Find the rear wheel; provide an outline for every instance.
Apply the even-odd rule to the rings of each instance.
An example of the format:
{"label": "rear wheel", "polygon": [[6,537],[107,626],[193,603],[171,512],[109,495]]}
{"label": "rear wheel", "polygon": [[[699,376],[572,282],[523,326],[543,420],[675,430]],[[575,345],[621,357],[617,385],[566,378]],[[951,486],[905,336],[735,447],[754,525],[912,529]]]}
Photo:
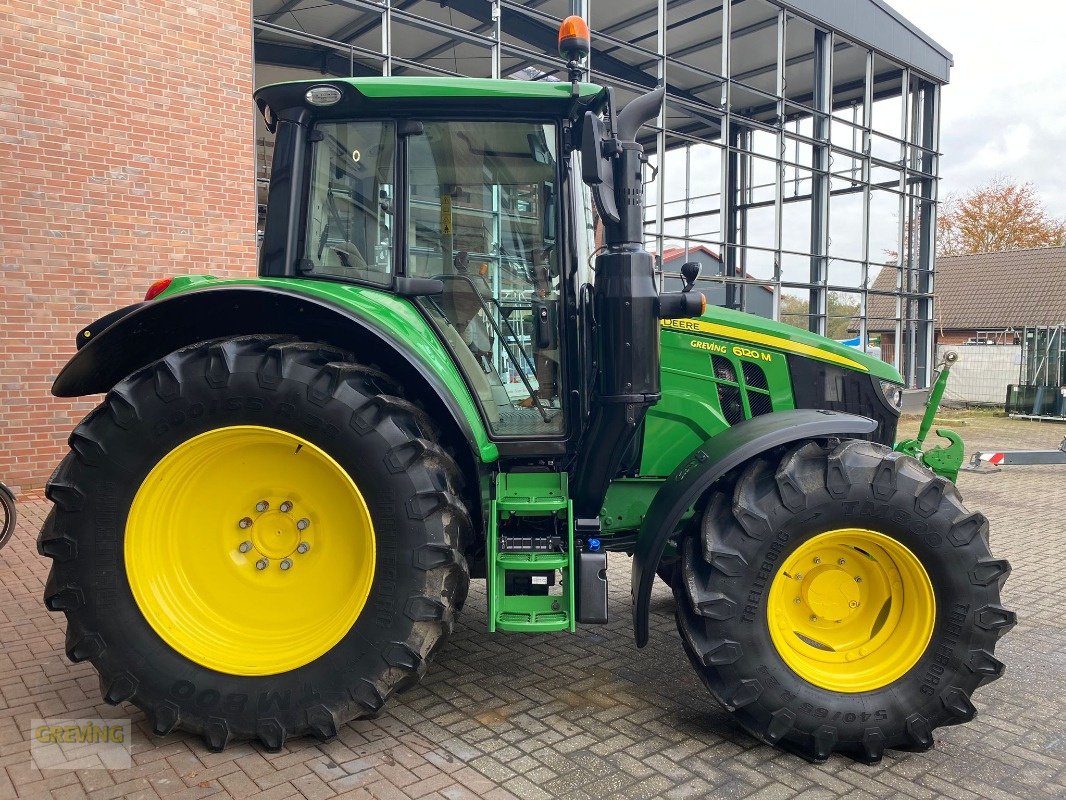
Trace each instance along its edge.
{"label": "rear wheel", "polygon": [[14,532],[17,519],[16,502],[14,495],[6,486],[0,483],[0,550],[7,544]]}
{"label": "rear wheel", "polygon": [[776,462],[763,458],[750,463],[726,491],[711,497],[699,534],[682,540],[680,576],[674,583],[678,625],[689,658],[711,692],[754,736],[819,762],[836,750],[868,763],[879,761],[885,748],[924,749],[932,746],[935,727],[969,721],[976,713],[969,696],[979,686],[1002,675],[1004,667],[993,655],[996,640],[1015,623],[1015,615],[1000,605],[1000,589],[1009,572],[1008,562],[990,557],[984,516],[967,512],[955,487],[913,460],[869,442],[849,441],[830,447],[805,442]]}
{"label": "rear wheel", "polygon": [[201,734],[210,748],[220,750],[232,739],[258,738],[268,749],[279,749],[287,737],[309,733],[329,739],[346,720],[378,712],[392,691],[415,684],[450,629],[469,582],[459,542],[470,535],[470,519],[457,494],[460,477],[454,462],[434,439],[432,423],[384,375],[331,348],[260,335],[200,344],[176,352],[119,383],[71,436],[72,451],[49,482],[48,495],[56,505],[39,537],[39,551],[55,560],[44,594],[47,607],[68,614],[67,656],[95,663],[107,702],[131,701],[149,713],[157,735],[179,728]]}

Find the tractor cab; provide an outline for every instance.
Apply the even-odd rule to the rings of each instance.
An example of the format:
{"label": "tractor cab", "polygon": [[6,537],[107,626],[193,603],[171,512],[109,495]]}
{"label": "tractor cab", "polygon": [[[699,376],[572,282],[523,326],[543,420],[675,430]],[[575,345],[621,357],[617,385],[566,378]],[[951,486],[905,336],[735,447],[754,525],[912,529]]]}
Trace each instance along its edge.
{"label": "tractor cab", "polygon": [[583,112],[603,106],[607,93],[589,84],[542,83],[514,84],[506,100],[494,101],[495,82],[472,79],[430,78],[391,79],[367,78],[279,85],[260,90],[256,98],[278,137],[260,275],[340,282],[386,289],[415,299],[457,363],[493,438],[544,441],[545,452],[560,451],[573,428],[568,389],[580,384],[580,367],[574,354],[577,341],[576,311],[580,286],[586,282],[595,233],[576,149]]}

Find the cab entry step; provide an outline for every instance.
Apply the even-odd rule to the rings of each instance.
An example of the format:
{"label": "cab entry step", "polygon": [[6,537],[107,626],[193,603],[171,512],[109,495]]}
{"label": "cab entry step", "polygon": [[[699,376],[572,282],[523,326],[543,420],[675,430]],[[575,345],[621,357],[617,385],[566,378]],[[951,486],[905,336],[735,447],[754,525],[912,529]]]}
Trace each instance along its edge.
{"label": "cab entry step", "polygon": [[576,622],[574,580],[573,518],[566,473],[501,473],[496,476],[495,494],[491,504],[488,548],[489,562],[488,581],[489,631],[527,632],[574,631]]}

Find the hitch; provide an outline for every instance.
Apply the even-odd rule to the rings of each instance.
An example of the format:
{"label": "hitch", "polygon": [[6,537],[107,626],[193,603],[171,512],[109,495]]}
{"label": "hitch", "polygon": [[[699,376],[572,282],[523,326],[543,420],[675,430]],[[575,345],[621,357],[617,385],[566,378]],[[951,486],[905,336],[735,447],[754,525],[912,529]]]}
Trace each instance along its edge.
{"label": "hitch", "polygon": [[932,387],[917,437],[913,439],[902,440],[895,445],[895,451],[911,456],[919,460],[935,473],[955,483],[965,457],[965,451],[961,436],[950,429],[938,428],[935,434],[949,443],[945,446],[935,446],[928,450],[924,449],[925,441],[932,426],[947,384],[951,366],[958,360],[958,354],[953,351],[948,351],[939,367],[939,371]]}
{"label": "hitch", "polygon": [[962,471],[967,471],[987,473],[999,471],[999,467],[1021,465],[1025,466],[1044,465],[1066,465],[1066,437],[1064,437],[1057,450],[1003,450],[988,452],[978,452],[974,453],[968,465]]}

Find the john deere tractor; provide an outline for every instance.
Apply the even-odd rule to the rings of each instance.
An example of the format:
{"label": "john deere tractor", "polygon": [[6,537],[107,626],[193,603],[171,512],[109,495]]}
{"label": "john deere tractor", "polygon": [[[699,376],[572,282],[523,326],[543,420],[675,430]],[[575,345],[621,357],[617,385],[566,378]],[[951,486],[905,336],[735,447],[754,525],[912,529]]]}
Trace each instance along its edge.
{"label": "john deere tractor", "polygon": [[39,550],[53,560],[44,602],[67,617],[66,655],[97,667],[105,701],[143,708],[158,736],[179,729],[199,734],[213,751],[247,738],[275,751],[291,736],[332,737],[350,719],[378,713],[394,693],[417,684],[451,633],[473,577],[487,580],[487,628],[495,635],[566,633],[608,621],[607,557],[632,556],[632,609],[636,646],[647,644],[652,585],[658,574],[673,590],[680,644],[709,692],[755,737],[818,761],[836,752],[875,763],[886,748],[928,749],[936,728],[974,718],[973,690],[1004,673],[993,647],[1016,619],[999,601],[1009,564],[990,555],[987,518],[967,509],[951,480],[894,448],[901,377],[891,365],[808,332],[733,310],[708,307],[687,264],[677,292],[660,292],[652,255],[644,249],[641,127],[661,112],[661,88],[615,109],[612,90],[582,82],[577,64],[589,48],[580,21],[568,20],[560,41],[573,69],[571,82],[399,77],[314,80],[263,87],[254,98],[276,140],[258,277],[238,280],[188,274],[155,282],[144,302],[115,311],[78,332],[78,351],[54,382],[56,396],[105,395],[69,438],[71,450],[47,485],[54,507],[40,535]]}

